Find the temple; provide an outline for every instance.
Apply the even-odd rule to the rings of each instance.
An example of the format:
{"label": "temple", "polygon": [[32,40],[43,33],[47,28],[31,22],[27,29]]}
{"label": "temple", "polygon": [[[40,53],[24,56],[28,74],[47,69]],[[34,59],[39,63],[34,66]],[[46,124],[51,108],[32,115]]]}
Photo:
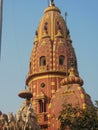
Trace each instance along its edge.
{"label": "temple", "polygon": [[75,51],[72,45],[72,41],[70,37],[70,33],[68,28],[66,22],[62,16],[59,8],[55,6],[54,1],[50,0],[50,4],[44,11],[44,13],[41,19],[35,34],[34,45],[34,46],[31,53],[30,59],[29,70],[28,75],[26,80],[26,84],[29,88],[30,91],[33,95],[32,101],[33,107],[37,115],[39,126],[40,124],[41,130],[58,130],[60,126],[58,119],[59,114],[62,108],[62,104],[65,102],[70,103],[75,106],[76,105],[77,105],[81,108],[85,109],[87,105],[92,105],[92,103],[90,97],[85,91],[83,87],[83,80],[80,78],[77,65],[77,60],[76,56]]}
{"label": "temple", "polygon": [[93,105],[89,95],[88,95],[83,87],[84,82],[82,78],[80,78],[77,64],[77,60],[74,48],[73,49],[72,41],[70,36],[70,32],[67,26],[66,21],[62,16],[59,8],[55,6],[54,0],[50,0],[50,4],[49,5],[44,11],[44,13],[37,28],[35,32],[34,45],[31,53],[29,67],[29,71],[26,80],[26,85],[28,88],[19,93],[19,97],[24,98],[23,104],[21,106],[14,117],[10,112],[7,116],[1,112],[0,113],[0,130],[55,130],[59,130],[60,128],[60,123],[58,119],[60,112],[62,109],[62,104],[66,103],[68,104],[72,104],[72,106],[77,106],[81,108],[81,109],[85,109],[88,105],[89,106]]}

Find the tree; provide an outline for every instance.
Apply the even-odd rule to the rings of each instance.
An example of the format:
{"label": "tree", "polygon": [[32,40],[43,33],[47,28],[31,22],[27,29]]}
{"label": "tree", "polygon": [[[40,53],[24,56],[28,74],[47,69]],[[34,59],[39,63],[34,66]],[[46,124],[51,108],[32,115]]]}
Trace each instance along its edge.
{"label": "tree", "polygon": [[87,106],[86,109],[82,109],[78,107],[79,106],[74,107],[70,104],[63,104],[63,109],[60,113],[60,114],[58,118],[61,124],[61,128],[59,129],[64,130],[65,130],[66,127],[69,126],[69,129],[74,130],[98,130],[98,104],[97,104],[98,102],[96,102],[96,106]]}

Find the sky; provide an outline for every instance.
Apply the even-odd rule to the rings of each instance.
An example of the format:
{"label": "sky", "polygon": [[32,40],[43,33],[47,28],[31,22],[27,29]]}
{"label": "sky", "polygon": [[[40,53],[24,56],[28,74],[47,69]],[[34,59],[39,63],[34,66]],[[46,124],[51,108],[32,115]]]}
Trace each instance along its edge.
{"label": "sky", "polygon": [[[42,16],[43,16],[44,9],[48,6],[48,0],[35,0],[37,1],[31,0],[3,0],[3,17],[2,38],[2,42],[0,66],[0,110],[4,113],[12,112],[15,113],[20,106],[23,101],[24,100],[18,97],[18,93],[25,88],[25,82],[26,78],[29,68],[29,61],[31,52],[33,45],[33,43],[35,32]],[[55,4],[61,10],[63,18],[66,11],[67,13],[67,25],[70,31],[71,38],[73,42],[74,43],[72,43],[76,53],[78,64],[78,68],[80,77],[84,80],[84,84],[83,86],[86,92],[90,95],[93,102],[95,105],[95,100],[98,100],[98,0],[54,0]]]}

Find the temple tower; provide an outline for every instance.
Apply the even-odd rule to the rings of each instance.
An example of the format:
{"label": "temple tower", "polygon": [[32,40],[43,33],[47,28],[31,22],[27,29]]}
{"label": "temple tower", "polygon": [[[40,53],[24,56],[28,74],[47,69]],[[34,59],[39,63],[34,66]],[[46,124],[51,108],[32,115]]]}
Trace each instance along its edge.
{"label": "temple tower", "polygon": [[[51,123],[50,115],[52,115],[52,110],[51,104],[57,102],[56,97],[54,102],[53,97],[57,94],[57,96],[60,96],[56,93],[59,91],[62,85],[61,82],[63,79],[69,75],[68,71],[70,68],[74,68],[74,72],[76,77],[79,77],[77,65],[77,61],[74,49],[72,45],[72,41],[70,38],[70,33],[66,24],[66,22],[61,15],[61,12],[59,8],[55,6],[54,2],[55,1],[51,0],[49,5],[44,11],[44,13],[41,19],[35,34],[34,45],[34,46],[31,53],[29,68],[29,72],[26,80],[26,84],[29,88],[30,90],[33,94],[33,98],[32,100],[33,106],[36,111],[38,117],[38,121],[41,127],[41,129],[48,130],[56,130],[58,129],[58,125],[56,124],[56,126],[54,125],[53,124],[58,123],[56,118],[53,122],[53,119]],[[78,82],[74,82],[75,85]]]}

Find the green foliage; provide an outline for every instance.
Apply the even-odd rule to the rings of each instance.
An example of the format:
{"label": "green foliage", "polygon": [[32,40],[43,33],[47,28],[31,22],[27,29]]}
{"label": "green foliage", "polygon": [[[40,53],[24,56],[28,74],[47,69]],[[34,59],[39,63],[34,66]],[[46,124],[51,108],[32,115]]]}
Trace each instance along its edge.
{"label": "green foliage", "polygon": [[95,106],[97,107],[91,107],[89,106],[85,109],[81,109],[77,106],[78,107],[74,107],[70,104],[65,104],[67,103],[63,104],[63,109],[60,113],[59,117],[58,118],[61,123],[61,130],[65,130],[66,126],[69,126],[71,130],[98,130],[98,105]]}

